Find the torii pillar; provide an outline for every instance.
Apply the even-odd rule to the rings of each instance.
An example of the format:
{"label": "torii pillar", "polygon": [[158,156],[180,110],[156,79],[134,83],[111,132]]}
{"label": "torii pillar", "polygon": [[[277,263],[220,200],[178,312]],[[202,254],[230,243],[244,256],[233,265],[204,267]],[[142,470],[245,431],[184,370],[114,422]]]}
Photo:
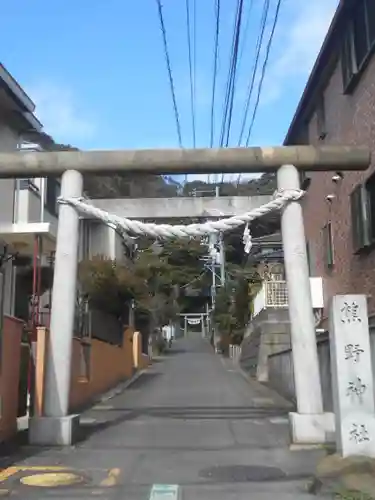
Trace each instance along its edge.
{"label": "torii pillar", "polygon": [[[43,399],[42,416],[35,417],[30,419],[29,440],[31,444],[46,445],[70,445],[77,440],[79,429],[79,415],[69,414],[69,408],[72,349],[77,283],[78,247],[79,243],[79,214],[74,208],[68,205],[60,205],[52,296],[52,302],[50,332],[47,350],[47,357]],[[82,197],[83,179],[82,174],[74,170],[68,170],[62,175],[61,188],[62,197]]]}
{"label": "torii pillar", "polygon": [[[292,439],[294,443],[310,444],[323,443],[328,440],[328,434],[334,431],[334,415],[330,413],[324,413],[316,338],[308,265],[306,242],[302,209],[300,201],[291,201],[283,208],[281,216],[281,225],[284,259],[287,283],[291,336],[295,389],[297,405],[297,412],[290,413],[290,423]],[[292,165],[283,165],[278,169],[277,174],[278,189],[281,191],[296,190],[300,189],[299,173],[296,167]]]}

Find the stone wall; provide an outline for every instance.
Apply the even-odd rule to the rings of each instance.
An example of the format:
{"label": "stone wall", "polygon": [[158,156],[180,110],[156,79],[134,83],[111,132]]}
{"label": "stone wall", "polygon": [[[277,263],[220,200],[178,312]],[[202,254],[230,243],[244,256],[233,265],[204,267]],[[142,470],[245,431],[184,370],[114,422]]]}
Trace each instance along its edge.
{"label": "stone wall", "polygon": [[[281,352],[271,355],[268,359],[269,379],[268,383],[282,395],[295,403],[295,394],[293,370],[292,352],[291,349],[286,349]],[[324,410],[328,412],[333,411],[333,405],[331,379],[330,358],[330,349],[328,335],[325,335],[318,338],[317,342],[319,363],[321,381],[323,397],[323,402]],[[370,340],[372,360],[373,367],[375,367],[375,330],[370,327]]]}
{"label": "stone wall", "polygon": [[259,382],[267,382],[269,377],[268,368],[268,359],[270,355],[284,350],[290,348],[290,339],[288,310],[283,308],[277,309],[269,308],[260,312],[249,325],[243,341],[241,345],[241,353],[239,361],[242,369],[252,377],[256,378]]}

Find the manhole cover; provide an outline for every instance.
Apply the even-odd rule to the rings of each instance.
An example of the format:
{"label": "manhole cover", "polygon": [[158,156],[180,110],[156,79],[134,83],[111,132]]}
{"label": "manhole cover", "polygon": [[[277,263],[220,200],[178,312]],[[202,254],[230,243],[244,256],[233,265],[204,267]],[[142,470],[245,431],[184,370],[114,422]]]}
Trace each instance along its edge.
{"label": "manhole cover", "polygon": [[260,466],[251,466],[236,465],[232,466],[220,466],[204,469],[200,472],[200,477],[210,479],[216,482],[251,482],[274,481],[285,479],[286,475],[285,472],[280,469],[274,467]]}

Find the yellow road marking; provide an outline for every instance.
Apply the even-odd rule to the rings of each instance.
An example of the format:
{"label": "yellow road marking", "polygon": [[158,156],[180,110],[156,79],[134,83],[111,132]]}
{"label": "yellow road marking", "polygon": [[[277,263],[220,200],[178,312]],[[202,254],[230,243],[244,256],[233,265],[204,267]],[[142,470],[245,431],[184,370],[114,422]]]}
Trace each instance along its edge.
{"label": "yellow road marking", "polygon": [[116,486],[121,473],[121,469],[115,468],[110,470],[109,470],[107,478],[101,481],[100,486],[107,487],[109,487]]}
{"label": "yellow road marking", "polygon": [[31,472],[36,471],[56,472],[61,471],[66,471],[69,467],[53,466],[15,466],[2,470],[0,473],[0,483],[4,482],[12,476],[20,472],[29,471]]}
{"label": "yellow road marking", "polygon": [[50,488],[62,486],[71,486],[82,483],[84,480],[81,476],[71,473],[56,472],[52,473],[38,474],[24,477],[20,480],[22,484],[27,486],[40,487]]}

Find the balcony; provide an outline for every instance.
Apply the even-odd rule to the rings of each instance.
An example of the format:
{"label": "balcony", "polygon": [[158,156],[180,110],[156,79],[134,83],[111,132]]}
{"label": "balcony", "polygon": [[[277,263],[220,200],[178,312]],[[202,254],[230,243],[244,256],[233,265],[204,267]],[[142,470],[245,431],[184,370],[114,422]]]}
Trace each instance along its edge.
{"label": "balcony", "polygon": [[[288,308],[288,298],[287,285],[286,281],[264,281],[261,289],[255,297],[253,306],[253,317],[257,316],[261,311],[269,308],[278,309]],[[323,281],[321,277],[310,278],[310,283],[313,307],[313,309],[321,309],[324,307],[323,294]]]}
{"label": "balcony", "polygon": [[[29,256],[33,255],[35,248],[35,237],[37,234],[42,242],[43,254],[49,254],[55,250],[55,246],[57,229],[57,213],[52,210],[48,203],[50,197],[48,197],[48,185],[45,179],[23,179],[16,181],[10,186],[5,183],[0,183],[0,197],[2,201],[2,216],[0,222],[0,239],[20,255]],[[56,206],[56,195],[54,199],[55,204],[52,208]]]}

